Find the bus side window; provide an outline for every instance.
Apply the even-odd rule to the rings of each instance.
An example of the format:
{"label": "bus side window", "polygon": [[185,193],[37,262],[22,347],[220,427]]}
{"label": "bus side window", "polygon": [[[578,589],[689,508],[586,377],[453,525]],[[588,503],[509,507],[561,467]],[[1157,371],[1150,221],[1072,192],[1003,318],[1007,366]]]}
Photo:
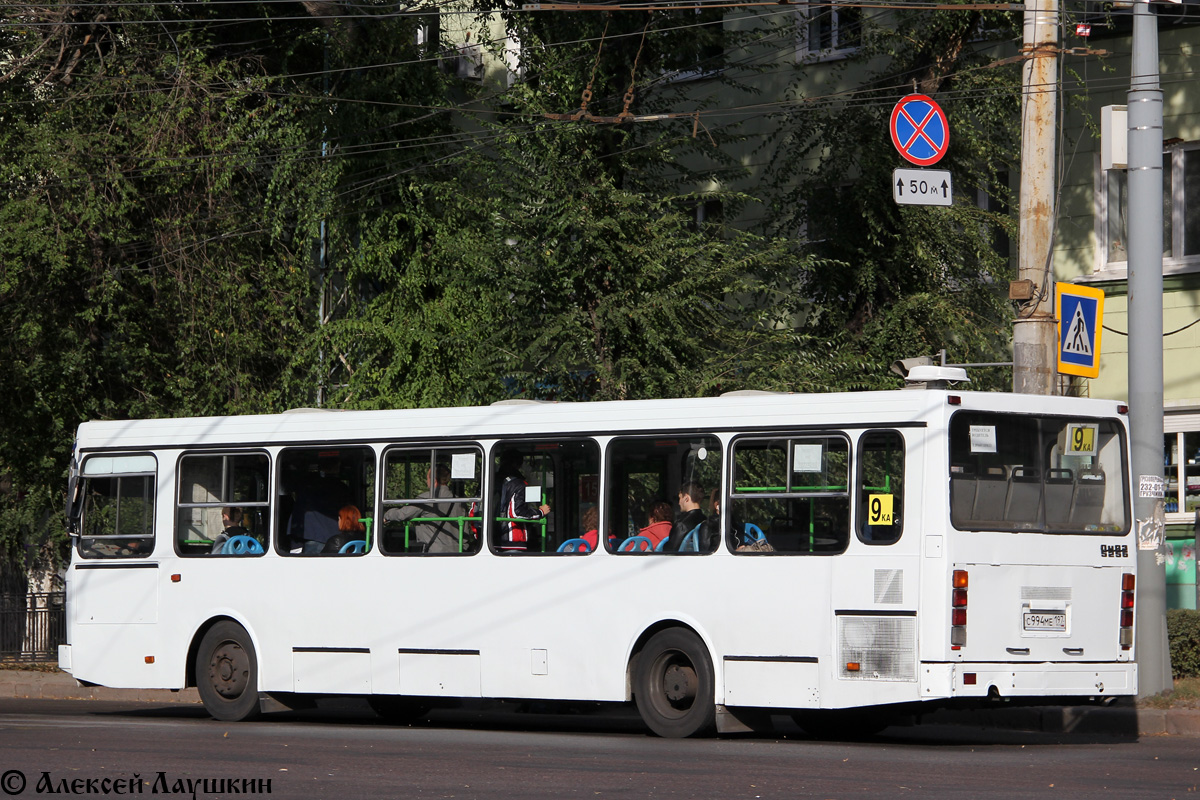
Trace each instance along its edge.
{"label": "bus side window", "polygon": [[230,555],[261,555],[268,542],[268,526],[270,517],[269,458],[265,452],[246,453],[186,454],[179,460],[178,515],[176,522],[176,543],[179,554],[185,556]]}
{"label": "bus side window", "polygon": [[489,533],[492,549],[498,553],[540,553],[574,555],[590,553],[593,547],[580,547],[578,539],[585,539],[584,522],[589,509],[596,506],[599,470],[599,447],[593,439],[564,439],[552,441],[511,440],[498,443],[492,451],[493,478],[491,496]]}
{"label": "bus side window", "polygon": [[623,437],[609,445],[607,510],[605,535],[599,545],[621,554],[670,553],[711,553],[719,546],[721,534],[719,511],[711,504],[712,490],[720,486],[722,453],[721,440],[711,435]]}
{"label": "bus side window", "polygon": [[84,461],[81,473],[84,484],[82,494],[82,510],[79,545],[79,555],[84,558],[139,558],[149,556],[154,549],[155,461],[154,456],[116,456],[112,457],[93,457]]}
{"label": "bus side window", "polygon": [[[861,541],[877,545],[894,544],[902,535],[904,490],[904,439],[898,431],[868,431],[861,436],[859,442],[857,524],[858,535]],[[964,492],[967,485],[954,487]]]}
{"label": "bus side window", "polygon": [[760,529],[771,550],[738,547],[736,553],[753,555],[771,553],[832,554],[844,552],[848,544],[850,531],[849,443],[843,435],[736,439],[733,448],[733,483],[729,506],[731,536],[743,535],[747,539]]}
{"label": "bus side window", "polygon": [[375,452],[366,446],[340,446],[336,447],[295,447],[282,450],[276,462],[278,477],[276,521],[276,549],[283,554],[343,557],[351,557],[373,550],[375,494]]}
{"label": "bus side window", "polygon": [[380,533],[380,547],[388,555],[419,554],[470,554],[478,551],[482,498],[482,453],[475,445],[456,445],[447,447],[391,449],[384,456],[383,524]]}

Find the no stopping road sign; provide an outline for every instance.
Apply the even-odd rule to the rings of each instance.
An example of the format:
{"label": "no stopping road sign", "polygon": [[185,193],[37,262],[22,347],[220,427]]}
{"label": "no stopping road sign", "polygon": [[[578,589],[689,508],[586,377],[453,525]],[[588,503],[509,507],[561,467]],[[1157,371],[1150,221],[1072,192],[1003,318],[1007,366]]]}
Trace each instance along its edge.
{"label": "no stopping road sign", "polygon": [[893,143],[902,157],[919,166],[929,166],[940,160],[945,154],[949,145],[949,126],[945,114],[937,103],[926,95],[914,94],[902,98],[893,109],[890,121],[890,132]]}

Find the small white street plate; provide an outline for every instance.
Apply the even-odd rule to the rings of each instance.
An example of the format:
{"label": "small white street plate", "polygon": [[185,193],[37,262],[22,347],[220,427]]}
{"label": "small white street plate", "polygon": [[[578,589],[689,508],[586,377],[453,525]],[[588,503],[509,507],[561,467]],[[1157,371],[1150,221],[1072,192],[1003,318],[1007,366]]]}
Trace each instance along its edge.
{"label": "small white street plate", "polygon": [[894,169],[892,182],[893,196],[897,204],[951,206],[953,201],[951,172],[943,170],[911,169]]}

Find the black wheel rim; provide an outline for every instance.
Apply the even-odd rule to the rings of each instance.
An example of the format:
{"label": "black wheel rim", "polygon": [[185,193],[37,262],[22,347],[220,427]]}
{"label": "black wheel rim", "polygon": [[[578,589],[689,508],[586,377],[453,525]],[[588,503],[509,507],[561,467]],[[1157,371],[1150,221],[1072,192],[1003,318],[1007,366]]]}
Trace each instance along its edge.
{"label": "black wheel rim", "polygon": [[217,694],[226,699],[231,700],[239,698],[245,691],[248,682],[250,670],[250,661],[247,652],[237,642],[226,640],[214,648],[209,664],[209,683]]}
{"label": "black wheel rim", "polygon": [[656,660],[650,675],[650,695],[652,704],[657,712],[667,718],[677,719],[686,715],[695,706],[699,690],[699,678],[692,662],[685,654],[677,650],[671,650],[661,654]]}

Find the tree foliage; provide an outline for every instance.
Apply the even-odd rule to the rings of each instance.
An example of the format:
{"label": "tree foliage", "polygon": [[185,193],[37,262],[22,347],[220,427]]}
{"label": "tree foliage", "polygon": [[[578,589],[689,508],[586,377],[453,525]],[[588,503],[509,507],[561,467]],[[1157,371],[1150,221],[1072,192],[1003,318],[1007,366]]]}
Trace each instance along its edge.
{"label": "tree foliage", "polygon": [[279,376],[290,360],[294,342],[312,328],[309,248],[328,186],[318,165],[304,86],[279,81],[274,71],[291,58],[311,62],[313,21],[263,21],[236,29],[205,21],[214,14],[202,5],[184,8],[91,4],[27,9],[27,27],[4,26],[5,72],[0,87],[0,269],[0,292],[5,312],[0,333],[0,374],[8,392],[0,466],[12,485],[0,498],[0,538],[11,553],[18,534],[58,529],[55,512],[75,426],[85,419],[262,411],[283,405]]}
{"label": "tree foliage", "polygon": [[[840,339],[849,354],[858,354],[874,368],[862,383],[873,388],[893,382],[885,366],[897,358],[933,354],[945,347],[952,362],[1007,361],[1011,313],[1006,298],[1010,264],[997,243],[1015,232],[1007,212],[1010,174],[1015,172],[1018,137],[1019,74],[1015,65],[996,67],[991,42],[1014,30],[1015,14],[972,10],[904,11],[865,26],[862,48],[840,68],[867,74],[860,86],[840,98],[811,101],[798,95],[796,110],[779,129],[774,226],[779,230],[805,230],[810,250],[838,266],[809,272],[799,290],[813,302],[805,330],[820,339]],[[892,169],[906,165],[894,151],[888,133],[889,114],[896,100],[915,89],[938,100],[952,124],[950,151],[936,167],[952,171],[956,195],[953,207],[896,206],[891,197]],[[1008,375],[975,373],[976,383],[999,389]],[[979,207],[978,194],[994,198],[994,211]]]}
{"label": "tree foliage", "polygon": [[[865,96],[878,102],[797,112],[782,127],[775,185],[728,190],[739,166],[735,133],[706,127],[699,118],[734,80],[719,59],[747,37],[719,24],[718,13],[527,14],[504,2],[481,0],[475,10],[501,13],[510,39],[489,44],[484,23],[473,34],[498,57],[520,38],[520,79],[477,84],[455,78],[456,43],[438,39],[429,14],[397,15],[393,6],[326,2],[240,4],[233,25],[222,5],[29,4],[0,26],[0,298],[0,378],[9,391],[0,450],[0,547],[11,554],[55,531],[73,432],[86,419],[270,412],[294,406],[383,407],[477,404],[514,396],[575,400],[697,395],[744,388],[812,391],[881,385],[881,364],[946,345],[959,357],[992,357],[1003,342],[1004,307],[996,291],[1002,266],[987,242],[1004,221],[962,203],[949,210],[890,207],[882,99],[914,75],[960,120],[951,158],[955,172],[997,191],[1009,161],[1013,97],[1007,72],[985,69],[971,37],[994,21],[975,13],[946,13],[927,31],[915,17],[874,33],[863,53],[884,66]],[[754,233],[732,225],[741,210],[765,198],[775,210],[769,230]],[[624,113],[667,116],[653,121],[598,122]],[[719,207],[725,214],[699,222],[697,209]]]}

